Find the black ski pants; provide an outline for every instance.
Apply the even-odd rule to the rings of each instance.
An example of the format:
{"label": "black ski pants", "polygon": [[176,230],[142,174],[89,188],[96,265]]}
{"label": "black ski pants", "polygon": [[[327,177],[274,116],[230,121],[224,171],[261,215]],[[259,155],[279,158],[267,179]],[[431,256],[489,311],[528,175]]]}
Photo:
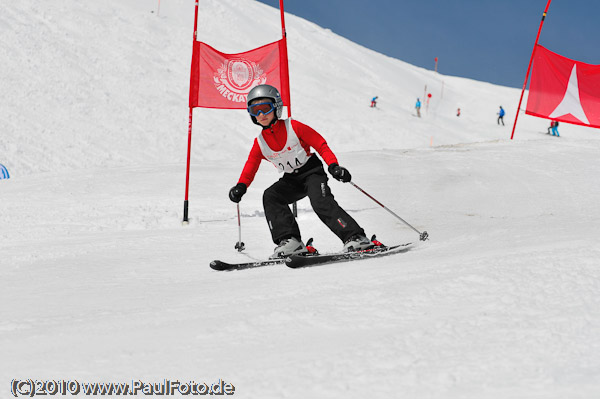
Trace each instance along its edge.
{"label": "black ski pants", "polygon": [[308,196],[313,209],[323,223],[344,242],[355,234],[364,234],[364,230],[359,226],[355,220],[342,209],[336,201],[327,183],[328,179],[321,162],[314,154],[306,165],[294,173],[287,173],[270,187],[266,189],[263,195],[263,203],[265,214],[271,233],[273,241],[278,244],[280,240],[293,236],[301,239],[299,227],[290,209],[289,204]]}

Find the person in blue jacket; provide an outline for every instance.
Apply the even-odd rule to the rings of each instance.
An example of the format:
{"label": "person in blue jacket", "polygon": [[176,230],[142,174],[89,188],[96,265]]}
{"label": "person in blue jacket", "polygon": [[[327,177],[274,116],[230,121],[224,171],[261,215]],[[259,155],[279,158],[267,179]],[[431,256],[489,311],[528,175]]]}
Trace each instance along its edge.
{"label": "person in blue jacket", "polygon": [[415,107],[417,115],[420,119],[421,116],[420,113],[421,103],[419,98],[417,98],[417,103],[416,101]]}
{"label": "person in blue jacket", "polygon": [[376,107],[376,102],[378,98],[378,96],[376,96],[372,98],[371,103],[371,107]]}
{"label": "person in blue jacket", "polygon": [[498,118],[497,122],[499,125],[501,121],[502,123],[503,127],[504,125],[504,123],[503,118],[505,114],[505,112],[502,106],[499,106]]}
{"label": "person in blue jacket", "polygon": [[559,124],[559,122],[557,121],[553,121],[551,125],[552,126],[551,129],[552,135],[555,136],[560,137],[560,136],[557,129]]}

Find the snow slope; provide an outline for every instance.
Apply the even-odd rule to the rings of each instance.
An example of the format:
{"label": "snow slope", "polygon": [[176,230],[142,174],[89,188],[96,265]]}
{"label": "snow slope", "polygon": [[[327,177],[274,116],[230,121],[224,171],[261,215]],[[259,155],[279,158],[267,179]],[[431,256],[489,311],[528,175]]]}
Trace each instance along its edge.
{"label": "snow slope", "polygon": [[[95,2],[21,0],[4,5],[0,18],[2,68],[0,120],[0,161],[12,175],[0,183],[0,398],[9,397],[12,379],[76,380],[82,382],[228,381],[236,387],[234,398],[596,398],[600,391],[600,277],[599,142],[596,130],[562,124],[559,139],[545,135],[547,121],[520,115],[515,141],[508,140],[520,91],[480,82],[437,74],[365,49],[307,21],[287,14],[293,115],[321,132],[353,177],[353,181],[419,229],[429,231],[431,240],[401,256],[301,270],[274,267],[229,273],[214,272],[207,266],[211,259],[238,261],[267,257],[272,248],[261,205],[261,192],[278,177],[266,163],[241,203],[244,255],[233,250],[238,234],[235,207],[227,198],[227,190],[235,184],[257,130],[244,111],[195,109],[190,202],[190,225],[182,226],[193,2],[178,0],[163,1],[157,16],[157,3],[138,0]],[[250,0],[207,0],[200,3],[199,38],[224,52],[240,52],[280,38],[278,10]],[[348,184],[330,182],[337,199],[366,229],[386,244],[417,239],[416,234]],[[306,199],[298,203],[300,228],[324,252],[338,250],[342,244],[318,221]],[[423,96],[425,84],[433,97],[420,119],[412,115],[415,99]],[[499,104],[507,110],[506,127],[495,124]],[[372,96],[379,95],[378,109],[368,108]]]}

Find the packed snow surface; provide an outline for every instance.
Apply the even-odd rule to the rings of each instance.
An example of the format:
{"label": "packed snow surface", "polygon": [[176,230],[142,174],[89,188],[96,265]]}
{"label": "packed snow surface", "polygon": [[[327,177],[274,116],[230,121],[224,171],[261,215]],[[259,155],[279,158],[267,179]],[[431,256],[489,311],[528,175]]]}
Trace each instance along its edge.
{"label": "packed snow surface", "polygon": [[[0,161],[12,174],[0,186],[0,398],[12,397],[13,380],[27,379],[88,382],[226,381],[234,386],[236,398],[598,398],[600,394],[600,156],[598,131],[561,123],[559,139],[545,134],[549,121],[520,114],[514,141],[509,139],[521,91],[428,71],[368,50],[306,20],[286,14],[294,117],[320,131],[356,184],[431,238],[407,253],[379,259],[294,270],[281,265],[236,272],[215,272],[208,267],[210,260],[241,261],[267,258],[273,248],[262,208],[262,191],[278,178],[275,168],[265,163],[240,204],[243,254],[233,248],[238,239],[237,211],[226,195],[238,178],[258,129],[243,110],[195,109],[189,201],[190,225],[182,226],[187,144],[189,70],[191,55],[194,6],[192,1],[109,0],[98,2],[19,0],[3,4],[0,20],[2,70],[0,120]],[[252,0],[201,0],[197,38],[226,53],[242,52],[281,38],[279,11]],[[386,244],[419,241],[417,234],[353,187],[330,179],[337,201],[371,234]],[[304,240],[313,237],[321,253],[339,250],[343,244],[318,220],[306,199],[298,202],[298,217]],[[496,124],[500,104],[507,110],[506,126]],[[415,116],[414,105],[418,96],[423,101],[422,118]],[[369,108],[371,97],[379,96],[377,108]]]}

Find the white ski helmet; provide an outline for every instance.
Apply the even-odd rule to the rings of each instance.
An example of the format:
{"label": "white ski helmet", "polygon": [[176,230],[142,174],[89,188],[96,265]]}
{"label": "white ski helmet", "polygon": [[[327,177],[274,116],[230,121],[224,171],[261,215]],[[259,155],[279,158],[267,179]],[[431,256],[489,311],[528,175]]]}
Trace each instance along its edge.
{"label": "white ski helmet", "polygon": [[[280,119],[282,115],[283,109],[283,102],[280,94],[278,90],[274,87],[270,85],[264,84],[253,87],[248,94],[247,99],[247,107],[249,107],[251,102],[257,99],[263,98],[271,100],[273,102],[275,111],[276,119]],[[252,120],[254,124],[260,125],[254,116],[250,115]]]}

